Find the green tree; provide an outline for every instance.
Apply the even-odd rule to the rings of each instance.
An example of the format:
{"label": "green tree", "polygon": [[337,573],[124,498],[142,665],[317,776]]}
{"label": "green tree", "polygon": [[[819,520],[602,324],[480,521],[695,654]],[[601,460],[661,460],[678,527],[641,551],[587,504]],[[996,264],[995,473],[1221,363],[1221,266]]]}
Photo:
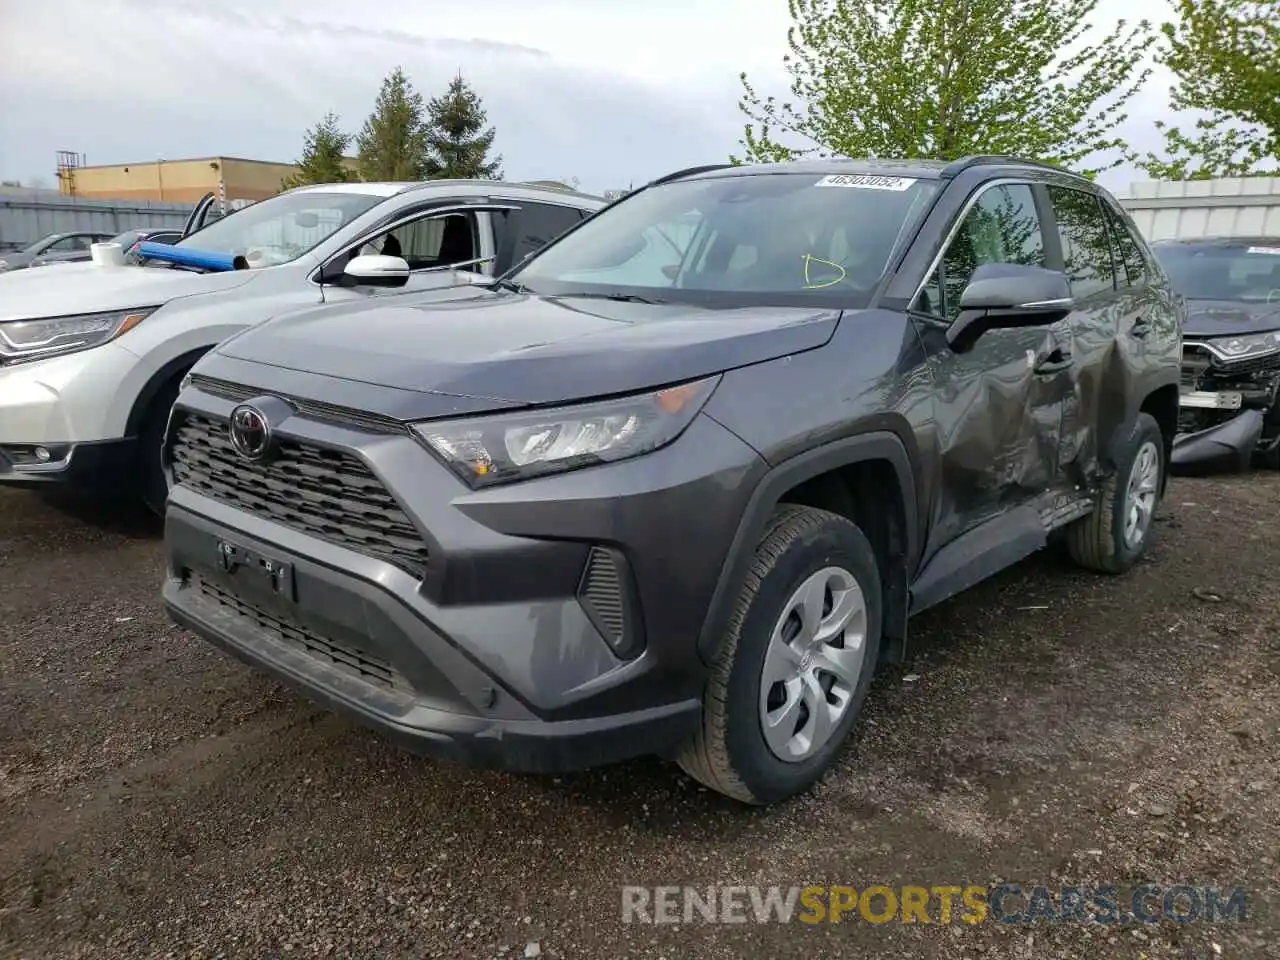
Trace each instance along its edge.
{"label": "green tree", "polygon": [[303,185],[351,181],[355,177],[344,163],[344,158],[353,138],[351,134],[341,131],[337,115],[331,112],[304,134],[304,145],[300,158],[296,161],[298,172],[282,180],[282,189],[289,189]]}
{"label": "green tree", "polygon": [[491,159],[488,155],[497,134],[492,126],[485,129],[487,117],[480,98],[459,73],[443,95],[432,99],[428,105],[429,128],[427,139],[430,154],[438,169],[437,176],[447,178],[501,179],[501,156]]}
{"label": "green tree", "polygon": [[[1152,71],[1141,64],[1155,38],[1146,20],[1131,28],[1122,20],[1103,39],[1085,43],[1098,0],[788,0],[793,24],[787,35],[791,52],[785,59],[793,104],[758,95],[744,72],[741,110],[750,118],[742,143],[747,161],[765,162],[803,155],[951,159],[971,153],[1015,154],[1072,167],[1104,151],[1119,151],[1122,155],[1086,175],[1121,164],[1129,151],[1116,129],[1126,120],[1125,106]],[[800,143],[788,147],[775,134]]]}
{"label": "green tree", "polygon": [[1190,132],[1157,121],[1166,141],[1164,158],[1150,153],[1141,165],[1155,179],[1198,179],[1256,174],[1280,160],[1280,0],[1175,0],[1178,22],[1162,24],[1163,43],[1156,59],[1175,74],[1177,81],[1170,94],[1173,109],[1197,111],[1202,115]]}
{"label": "green tree", "polygon": [[367,119],[356,139],[361,175],[367,181],[416,181],[430,178],[439,171],[430,156],[423,95],[415,91],[401,67],[396,67],[383,81],[373,112]]}

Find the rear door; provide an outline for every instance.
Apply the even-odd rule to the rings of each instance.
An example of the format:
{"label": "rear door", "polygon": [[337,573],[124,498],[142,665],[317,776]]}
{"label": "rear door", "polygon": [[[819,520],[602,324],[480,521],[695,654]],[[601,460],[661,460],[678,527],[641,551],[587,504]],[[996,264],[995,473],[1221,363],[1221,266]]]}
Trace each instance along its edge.
{"label": "rear door", "polygon": [[1060,456],[1061,467],[1069,481],[1085,485],[1097,475],[1102,444],[1100,436],[1109,437],[1118,419],[1124,417],[1124,384],[1114,373],[1115,347],[1123,318],[1132,306],[1127,281],[1122,288],[1117,282],[1117,255],[1113,248],[1111,226],[1098,194],[1087,188],[1049,183],[1047,190],[1053,213],[1063,269],[1069,279],[1075,306],[1067,321],[1072,362],[1070,392],[1064,400]]}

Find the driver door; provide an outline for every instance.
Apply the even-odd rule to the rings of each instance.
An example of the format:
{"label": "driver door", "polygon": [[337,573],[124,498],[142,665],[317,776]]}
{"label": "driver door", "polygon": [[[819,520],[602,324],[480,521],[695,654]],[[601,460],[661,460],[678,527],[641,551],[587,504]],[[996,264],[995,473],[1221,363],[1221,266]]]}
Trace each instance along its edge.
{"label": "driver door", "polygon": [[914,305],[933,376],[936,435],[942,472],[928,546],[928,554],[1001,512],[1036,500],[1056,485],[1059,477],[1063,409],[1072,393],[1071,334],[1065,321],[1045,326],[989,330],[969,349],[959,354],[947,345],[944,332],[959,312],[959,299],[978,265],[1006,263],[1046,267],[1046,249],[1038,194],[1030,184],[1006,183],[986,187],[966,213],[950,241],[935,273],[929,278]]}

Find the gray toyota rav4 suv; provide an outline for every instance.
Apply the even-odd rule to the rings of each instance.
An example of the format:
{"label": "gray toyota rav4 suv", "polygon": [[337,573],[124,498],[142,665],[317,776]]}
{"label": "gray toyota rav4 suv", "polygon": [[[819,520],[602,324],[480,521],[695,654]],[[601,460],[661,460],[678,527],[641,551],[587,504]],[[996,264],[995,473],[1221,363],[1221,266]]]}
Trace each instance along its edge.
{"label": "gray toyota rav4 suv", "polygon": [[840,754],[880,659],[902,657],[910,617],[1060,538],[1079,564],[1108,574],[1126,571],[1146,550],[1177,420],[1181,329],[1186,309],[1124,210],[1099,186],[1059,169],[997,156],[943,163],[834,161],[682,170],[624,196],[482,288],[305,310],[243,332],[203,357],[184,383],[167,428],[166,607],[179,624],[421,752],[532,773],[581,768],[646,753],[669,757],[708,786],[748,803],[773,803],[807,789]]}

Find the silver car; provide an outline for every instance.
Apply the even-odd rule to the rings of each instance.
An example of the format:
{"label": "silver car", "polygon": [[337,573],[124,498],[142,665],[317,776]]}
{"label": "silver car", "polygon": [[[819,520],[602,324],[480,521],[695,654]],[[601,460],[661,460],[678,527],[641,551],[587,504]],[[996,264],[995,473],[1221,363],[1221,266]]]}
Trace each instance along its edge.
{"label": "silver car", "polygon": [[556,189],[493,181],[438,180],[421,183],[344,183],[297,188],[205,223],[213,208],[209,197],[195,210],[185,238],[171,246],[142,244],[136,252],[92,262],[0,275],[0,484],[42,487],[67,484],[90,492],[137,495],[159,512],[167,491],[157,452],[169,409],[187,370],[211,347],[249,327],[294,309],[391,297],[487,281],[606,205],[601,198]]}

